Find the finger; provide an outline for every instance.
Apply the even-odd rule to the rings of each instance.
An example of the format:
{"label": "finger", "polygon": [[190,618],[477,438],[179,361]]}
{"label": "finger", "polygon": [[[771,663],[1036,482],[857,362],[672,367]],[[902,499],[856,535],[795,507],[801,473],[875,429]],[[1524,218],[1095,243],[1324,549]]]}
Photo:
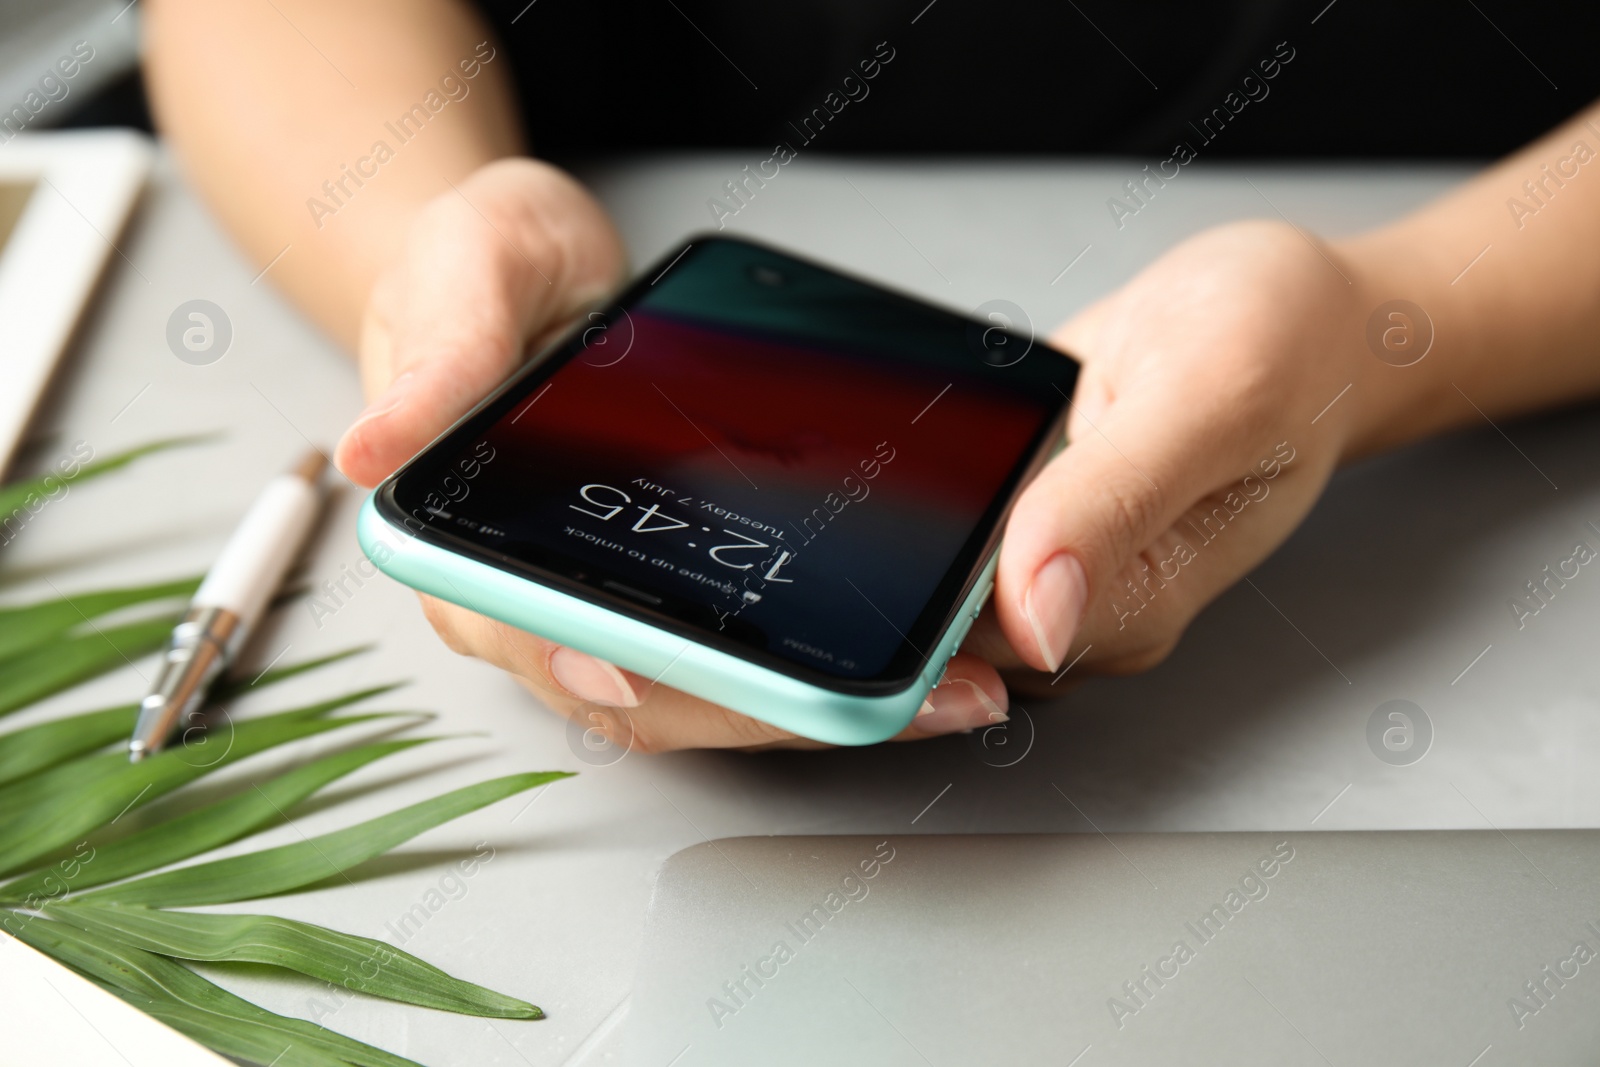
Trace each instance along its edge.
{"label": "finger", "polygon": [[[550,670],[544,678],[525,678],[526,684],[557,712],[597,727],[614,743],[647,752],[713,748],[735,748],[747,751],[774,749],[820,749],[834,746],[797,735],[766,722],[739,713],[606,664],[573,649],[551,645]],[[976,657],[957,655],[915,719],[890,740],[901,741],[922,740],[953,733],[961,733],[1007,721],[1008,698],[997,671]],[[613,671],[631,685],[633,703],[615,707],[615,691],[605,688]],[[591,715],[598,707],[612,710]]]}
{"label": "finger", "polygon": [[1158,387],[1114,399],[1097,421],[1081,410],[1074,413],[1089,423],[1024,492],[1008,522],[997,575],[995,611],[1002,630],[1022,659],[1037,670],[1059,669],[1079,627],[1086,606],[1106,592],[1144,548],[1169,527],[1197,497],[1229,480],[1243,462],[1225,427],[1207,425],[1206,417],[1180,392]]}
{"label": "finger", "polygon": [[1284,464],[1276,478],[1253,477],[1234,482],[1198,500],[1123,571],[1105,598],[1092,602],[1074,643],[1079,649],[1092,646],[1081,667],[1111,674],[1143,671],[1166,657],[1187,625],[1209,602],[1266,558],[1303,519],[1317,499],[1328,473],[1306,457]]}
{"label": "finger", "polygon": [[1325,468],[1289,452],[1269,476],[1257,473],[1226,485],[1195,502],[1124,567],[1103,593],[1089,602],[1072,643],[1071,655],[1059,671],[1041,672],[1022,662],[989,611],[979,618],[963,646],[994,664],[1010,692],[1030,697],[1060,696],[1091,674],[1136,674],[1166,659],[1189,623],[1219,594],[1264,560],[1311,510],[1329,473]]}
{"label": "finger", "polygon": [[961,649],[989,663],[1002,672],[1011,668],[1023,666],[1023,662],[1001,629],[997,620],[995,602],[991,599],[984,604],[978,617],[962,642]]}
{"label": "finger", "polygon": [[[1006,690],[1011,696],[1044,699],[1062,697],[1094,672],[1097,663],[1089,656],[1080,656],[1075,652],[1059,672],[1040,671],[1025,663],[1012,647],[1000,626],[991,601],[977,620],[963,643],[963,649],[982,659],[997,671]],[[1085,625],[1076,644],[1083,644],[1091,615],[1086,615]],[[1091,652],[1098,651],[1098,642],[1091,641]]]}
{"label": "finger", "polygon": [[[605,734],[613,743],[641,751],[658,752],[690,748],[818,748],[827,746],[682,692],[670,686],[434,598],[422,597],[425,613],[453,650],[486,660],[515,675],[553,709]],[[934,689],[918,717],[894,739],[911,741],[1006,721],[1008,699],[997,671],[976,657],[960,654],[951,660],[942,684]]]}
{"label": "finger", "polygon": [[1008,721],[1009,695],[998,671],[984,659],[967,651],[961,651],[949,661],[944,675],[916,716],[894,740],[914,740],[954,733],[963,733]]}
{"label": "finger", "polygon": [[[1000,672],[980,657],[962,651],[951,659],[945,674],[911,722],[888,741],[897,742],[925,740],[954,733],[967,733],[1009,721],[1009,694]],[[838,747],[801,737],[791,735],[784,739],[760,745],[746,746],[741,750],[752,752],[770,749],[820,749]]]}
{"label": "finger", "polygon": [[593,198],[559,170],[527,160],[508,160],[486,167],[431,202],[416,219],[401,260],[376,286],[362,329],[362,363],[368,391],[377,395],[341,440],[335,461],[357,483],[373,485],[447,428],[520,364],[529,341],[555,327],[609,290],[621,273],[624,256],[610,224]]}

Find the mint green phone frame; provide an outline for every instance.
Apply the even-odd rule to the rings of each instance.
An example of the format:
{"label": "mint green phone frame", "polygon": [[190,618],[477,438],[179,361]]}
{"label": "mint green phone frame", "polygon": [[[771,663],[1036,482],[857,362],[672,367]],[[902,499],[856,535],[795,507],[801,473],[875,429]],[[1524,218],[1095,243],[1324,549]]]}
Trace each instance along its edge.
{"label": "mint green phone frame", "polygon": [[358,518],[358,538],[365,554],[376,566],[403,584],[550,640],[590,654],[647,678],[814,740],[843,745],[866,745],[892,738],[912,720],[959,647],[992,590],[999,549],[992,552],[969,585],[969,591],[920,672],[903,691],[868,697],[841,693],[797,679],[431,543],[390,522],[378,510],[375,493],[364,502]]}

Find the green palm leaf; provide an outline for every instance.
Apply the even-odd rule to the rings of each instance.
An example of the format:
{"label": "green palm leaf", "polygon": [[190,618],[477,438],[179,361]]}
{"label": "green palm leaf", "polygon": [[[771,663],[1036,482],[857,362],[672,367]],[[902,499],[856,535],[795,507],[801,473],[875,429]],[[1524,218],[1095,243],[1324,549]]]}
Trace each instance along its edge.
{"label": "green palm leaf", "polygon": [[202,579],[195,577],[148,585],[88,593],[0,610],[0,661],[28,650],[49,644],[61,635],[99,617],[121,609],[150,602],[190,596],[198,587]]}
{"label": "green palm leaf", "polygon": [[49,768],[66,760],[128,738],[136,721],[138,706],[131,704],[50,721],[0,736],[0,786]]}
{"label": "green palm leaf", "polygon": [[[271,1022],[210,1012],[173,1000],[158,1000],[116,990],[111,990],[137,1008],[218,1052],[246,1062],[264,1064],[274,1067],[349,1067],[353,1063],[362,1063],[358,1053],[350,1058],[301,1041],[297,1034]],[[390,1056],[384,1063],[421,1067],[413,1061]],[[295,1021],[279,1016],[275,1019],[285,1024]],[[370,1046],[360,1045],[364,1051],[374,1051]]]}
{"label": "green palm leaf", "polygon": [[348,989],[403,1002],[467,1014],[499,1018],[533,1019],[543,1017],[538,1007],[455,978],[409,954],[380,941],[337,932],[320,926],[264,915],[223,915],[165,911],[136,906],[101,906],[79,901],[50,908],[49,915],[88,932],[101,933],[125,944],[167,956],[193,960],[254,962],[287,968]]}
{"label": "green palm leaf", "polygon": [[187,867],[92,891],[83,899],[158,906],[190,906],[246,900],[300,888],[334,876],[363,861],[378,856],[426,830],[520,792],[572,775],[568,772],[534,772],[508,776],[465,787],[348,828],[282,846]]}
{"label": "green palm leaf", "polygon": [[395,717],[396,713],[370,713],[339,718],[313,717],[304,709],[243,721],[232,727],[225,751],[214,757],[198,746],[172,747],[138,763],[130,763],[123,753],[110,753],[89,758],[90,768],[78,783],[70,781],[78,761],[12,785],[6,792],[17,790],[37,797],[18,818],[7,819],[0,827],[0,874],[9,873],[53,850],[83,839],[88,833],[132,810],[233,762],[291,741],[372,719]]}
{"label": "green palm leaf", "polygon": [[70,474],[51,473],[0,487],[0,516],[11,514],[29,504],[29,498],[53,498],[56,494],[55,486],[89,480],[120,469],[145,456],[172,448],[198,443],[211,439],[211,435],[199,435],[159,440],[119,452],[105,458],[85,464]]}
{"label": "green palm leaf", "polygon": [[6,928],[25,943],[69,963],[119,995],[132,994],[152,1002],[148,1010],[158,1015],[170,1006],[188,1010],[173,1013],[183,1019],[196,1010],[228,1023],[230,1029],[240,1024],[256,1024],[239,1030],[277,1043],[270,1053],[275,1055],[285,1047],[303,1046],[366,1067],[418,1067],[411,1061],[385,1053],[302,1020],[276,1015],[239,998],[173,961],[138,948],[95,937],[56,921],[11,913],[3,919]]}
{"label": "green palm leaf", "polygon": [[[543,1014],[530,1003],[457,978],[380,941],[266,915],[219,915],[166,910],[178,905],[243,901],[313,886],[449,820],[568,775],[564,772],[524,773],[469,786],[343,829],[290,844],[162,870],[278,825],[311,795],[374,761],[437,738],[370,741],[316,756],[303,756],[199,806],[178,799],[118,825],[125,813],[186,789],[221,767],[342,727],[416,714],[399,712],[333,713],[395,688],[377,686],[290,710],[236,720],[217,706],[362,651],[352,649],[213,686],[206,732],[186,735],[155,756],[132,765],[121,746],[137,714],[133,704],[74,714],[0,734],[0,874],[13,876],[0,887],[0,926],[130,1003],[226,1056],[276,1067],[419,1067],[409,1061],[307,1022],[265,1011],[206,980],[179,961],[236,961],[271,965],[315,981],[401,1002],[493,1018],[537,1019]],[[176,619],[171,613],[102,626],[103,616],[186,596],[196,583],[184,579],[87,593],[0,610],[0,716],[18,710],[160,648]],[[59,493],[57,482],[94,477],[190,439],[174,439],[123,452],[82,468],[72,477],[40,479],[0,488],[0,516]]]}
{"label": "green palm leaf", "polygon": [[[0,787],[0,823],[11,818],[19,818],[56,799],[69,799],[89,785],[124,773],[130,765],[123,751],[95,752]],[[219,761],[215,746],[230,751],[237,740],[237,728],[231,717],[223,715],[220,722],[208,720],[202,731],[194,729],[187,731],[181,748],[169,750],[184,752],[182,760],[198,769],[210,769]],[[319,719],[334,711],[395,688],[389,685],[370,688],[298,708],[245,721],[255,723]],[[0,736],[0,746],[12,735]],[[251,731],[256,732],[267,728],[252,726]]]}
{"label": "green palm leaf", "polygon": [[242,679],[222,679],[213,685],[209,698],[212,703],[225,703],[296,676],[371,650],[373,646],[363,645],[346,649],[312,659],[268,669],[249,682]]}
{"label": "green palm leaf", "polygon": [[318,790],[376,760],[435,739],[417,738],[370,744],[335,753],[286,772],[233,796],[135,832],[110,844],[93,847],[90,859],[80,861],[70,876],[53,866],[30,872],[0,886],[0,900],[14,901],[57,894],[60,885],[69,884],[74,892],[146,872],[208,851],[286,819],[285,812]]}
{"label": "green palm leaf", "polygon": [[0,661],[0,715],[6,715],[113,668],[122,666],[163,646],[181,615],[170,614],[118,626],[94,629],[87,633],[54,640],[49,644]]}
{"label": "green palm leaf", "polygon": [[[131,735],[139,705],[129,704],[50,721],[0,736],[0,786],[46,769],[68,759],[127,739]],[[225,702],[245,693],[258,691],[299,674],[368,650],[363,646],[264,672],[252,682],[225,682],[213,687],[211,699],[212,704]]]}

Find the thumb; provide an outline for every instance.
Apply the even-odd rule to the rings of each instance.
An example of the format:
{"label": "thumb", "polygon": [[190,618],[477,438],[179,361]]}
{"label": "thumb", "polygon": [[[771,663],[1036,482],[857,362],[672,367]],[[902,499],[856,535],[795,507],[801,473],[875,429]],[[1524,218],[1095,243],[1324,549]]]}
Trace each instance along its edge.
{"label": "thumb", "polygon": [[996,579],[995,610],[1001,629],[1017,654],[1033,668],[1054,671],[1060,668],[1081,625],[1086,608],[1107,592],[1125,569],[1185,512],[1191,503],[1227,477],[1226,449],[1198,447],[1201,437],[1179,397],[1122,397],[1092,417],[1075,405],[1072,443],[1051,461],[1020,498],[1008,522]]}
{"label": "thumb", "polygon": [[609,292],[622,272],[624,259],[621,243],[599,205],[577,183],[555,168],[529,160],[504,160],[481,169],[427,204],[415,219],[400,259],[376,283],[363,322],[360,352],[364,382],[375,397],[342,438],[334,458],[340,469],[356,483],[374,485],[450,426],[519,365],[530,343],[546,337],[587,305]]}

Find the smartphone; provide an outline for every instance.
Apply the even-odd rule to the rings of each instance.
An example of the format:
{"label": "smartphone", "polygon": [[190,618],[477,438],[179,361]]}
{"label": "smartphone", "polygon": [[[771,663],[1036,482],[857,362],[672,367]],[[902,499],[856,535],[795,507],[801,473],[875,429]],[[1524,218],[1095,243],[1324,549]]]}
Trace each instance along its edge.
{"label": "smartphone", "polygon": [[961,315],[769,247],[720,235],[705,235],[662,257],[606,308],[589,314],[373,492],[360,513],[359,538],[372,563],[407,585],[803,736],[838,744],[868,744],[893,736],[913,718],[990,594],[1003,523],[1018,492],[1061,442],[1079,365],[997,312],[987,320]]}

